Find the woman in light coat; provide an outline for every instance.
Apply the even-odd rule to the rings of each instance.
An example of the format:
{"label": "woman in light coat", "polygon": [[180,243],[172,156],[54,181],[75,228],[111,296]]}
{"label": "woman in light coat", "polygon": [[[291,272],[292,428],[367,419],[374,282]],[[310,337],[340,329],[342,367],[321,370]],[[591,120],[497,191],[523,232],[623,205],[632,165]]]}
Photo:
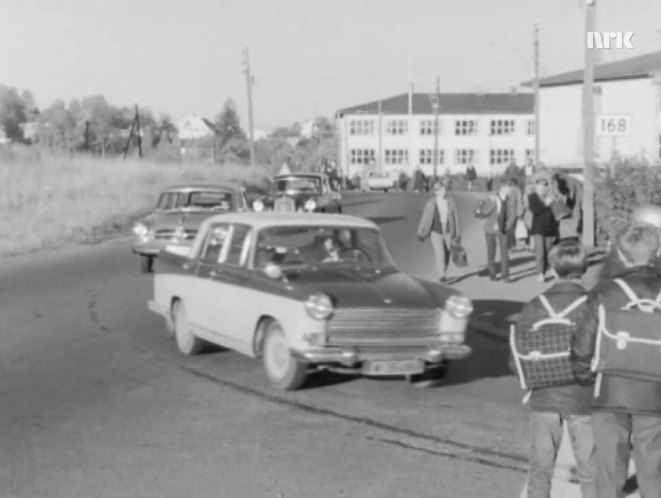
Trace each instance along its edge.
{"label": "woman in light coat", "polygon": [[441,180],[434,185],[434,196],[428,200],[424,208],[418,229],[418,239],[423,241],[430,237],[434,251],[436,267],[440,275],[440,282],[447,282],[448,278],[447,274],[451,255],[451,247],[460,240],[460,228],[457,208],[453,199],[448,196],[449,186],[448,182]]}

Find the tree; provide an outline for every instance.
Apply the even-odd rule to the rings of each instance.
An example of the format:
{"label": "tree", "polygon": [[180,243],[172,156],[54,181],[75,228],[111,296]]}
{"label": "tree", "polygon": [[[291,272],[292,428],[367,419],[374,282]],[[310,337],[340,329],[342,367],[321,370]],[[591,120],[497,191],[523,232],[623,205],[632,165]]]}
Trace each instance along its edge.
{"label": "tree", "polygon": [[75,148],[76,144],[77,127],[75,118],[70,111],[65,105],[63,101],[58,100],[40,114],[38,121],[37,138],[37,143],[46,147],[65,150],[72,153]]}
{"label": "tree", "polygon": [[16,88],[0,85],[0,127],[2,127],[7,138],[12,141],[19,142],[24,142],[24,133],[21,125],[25,124],[28,120],[28,114],[26,104],[19,94]]}
{"label": "tree", "polygon": [[216,117],[215,124],[218,130],[219,146],[221,149],[232,139],[246,140],[246,136],[241,128],[239,118],[234,101],[230,98],[225,103],[222,112]]}

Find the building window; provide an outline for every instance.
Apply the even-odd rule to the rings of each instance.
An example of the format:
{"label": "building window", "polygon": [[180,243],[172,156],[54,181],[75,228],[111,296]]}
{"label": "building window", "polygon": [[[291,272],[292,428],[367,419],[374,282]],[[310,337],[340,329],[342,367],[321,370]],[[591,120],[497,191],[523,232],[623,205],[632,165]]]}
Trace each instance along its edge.
{"label": "building window", "polygon": [[[419,162],[422,165],[426,164],[429,165],[433,164],[434,160],[434,149],[420,149]],[[438,151],[438,164],[444,164],[444,150],[440,149]]]}
{"label": "building window", "polygon": [[407,132],[407,120],[388,120],[387,122],[386,133],[389,135],[405,135]]}
{"label": "building window", "polygon": [[527,122],[527,135],[531,136],[534,135],[535,135],[535,120],[533,119],[529,119]]}
{"label": "building window", "polygon": [[[434,135],[435,133],[435,120],[424,120],[420,122],[420,134],[423,135]],[[440,122],[439,120],[439,135],[440,133],[440,128],[441,130]]]}
{"label": "building window", "polygon": [[385,164],[396,165],[404,165],[408,164],[408,150],[404,149],[386,149],[385,152]]}
{"label": "building window", "polygon": [[490,149],[490,165],[497,165],[508,164],[514,160],[514,149]]}
{"label": "building window", "polygon": [[349,135],[374,135],[374,121],[369,119],[357,119],[349,121]]}
{"label": "building window", "polygon": [[471,149],[457,149],[455,152],[455,164],[467,164],[475,161],[475,150]]}
{"label": "building window", "polygon": [[456,120],[455,125],[455,135],[476,135],[478,126],[477,120]]}
{"label": "building window", "polygon": [[526,161],[534,161],[535,157],[535,153],[534,149],[526,149],[525,152],[525,157]]}
{"label": "building window", "polygon": [[375,149],[350,149],[350,164],[368,164],[373,161],[375,161]]}
{"label": "building window", "polygon": [[491,120],[490,127],[490,135],[510,135],[514,133],[515,127],[515,120]]}

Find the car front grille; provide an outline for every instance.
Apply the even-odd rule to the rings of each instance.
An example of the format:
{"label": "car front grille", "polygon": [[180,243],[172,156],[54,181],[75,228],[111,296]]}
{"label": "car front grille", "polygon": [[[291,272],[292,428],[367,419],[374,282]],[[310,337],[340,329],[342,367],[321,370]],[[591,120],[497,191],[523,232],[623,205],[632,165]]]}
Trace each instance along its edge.
{"label": "car front grille", "polygon": [[292,212],[296,211],[296,205],[295,201],[291,198],[287,197],[281,197],[274,200],[274,212]]}
{"label": "car front grille", "polygon": [[329,321],[327,331],[327,346],[378,346],[382,345],[411,346],[427,345],[438,339],[439,327],[443,310],[432,309],[404,308],[389,309],[385,308],[342,308],[336,310]]}
{"label": "car front grille", "polygon": [[[168,240],[172,239],[175,233],[175,229],[164,229],[162,230],[157,230],[154,235],[155,239],[164,240]],[[185,236],[184,240],[190,240],[194,239],[198,231],[189,229],[185,231]]]}

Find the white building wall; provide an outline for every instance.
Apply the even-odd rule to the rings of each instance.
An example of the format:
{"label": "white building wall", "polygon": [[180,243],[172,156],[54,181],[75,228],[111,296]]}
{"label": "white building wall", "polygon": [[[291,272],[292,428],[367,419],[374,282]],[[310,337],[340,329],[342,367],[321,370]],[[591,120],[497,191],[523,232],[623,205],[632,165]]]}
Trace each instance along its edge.
{"label": "white building wall", "polygon": [[[439,163],[437,173],[443,175],[448,168],[452,173],[464,173],[467,165],[456,162],[456,149],[471,149],[475,151],[475,158],[473,162],[479,175],[499,174],[506,168],[509,162],[497,165],[490,164],[490,149],[510,149],[514,151],[514,158],[518,165],[524,165],[526,158],[526,150],[532,151],[534,147],[534,134],[528,134],[528,121],[534,119],[534,115],[464,115],[444,115],[439,116],[440,130],[438,144],[439,150]],[[368,168],[362,164],[351,164],[351,150],[373,150],[377,168],[381,163],[384,170],[393,170],[404,171],[410,174],[419,163],[425,174],[433,174],[433,164],[420,164],[420,149],[434,150],[434,134],[425,135],[421,134],[421,122],[426,121],[434,121],[434,115],[385,115],[381,118],[382,130],[382,158],[380,162],[379,142],[378,115],[357,114],[359,115],[346,115],[338,120],[338,125],[341,135],[341,151],[340,166],[344,174],[352,175]],[[491,120],[514,120],[515,124],[514,134],[490,136]],[[373,135],[349,135],[350,120],[373,120]],[[404,149],[408,151],[408,163],[399,165],[387,164],[385,160],[386,151],[390,149]],[[455,135],[455,124],[457,120],[477,120],[477,135]],[[405,120],[408,124],[407,133],[403,135],[388,135],[387,130],[389,120]],[[442,162],[440,152],[443,151]]]}
{"label": "white building wall", "polygon": [[[660,103],[658,86],[652,83],[651,77],[642,79],[601,82],[595,84],[601,90],[595,94],[595,114],[625,114],[631,116],[631,136],[614,138],[595,135],[595,154],[597,161],[608,161],[614,150],[626,157],[637,156],[645,157],[652,163],[659,159],[659,115]],[[540,90],[540,160],[549,166],[560,165],[577,165],[583,163],[582,114],[582,84],[554,87],[545,87]]]}

